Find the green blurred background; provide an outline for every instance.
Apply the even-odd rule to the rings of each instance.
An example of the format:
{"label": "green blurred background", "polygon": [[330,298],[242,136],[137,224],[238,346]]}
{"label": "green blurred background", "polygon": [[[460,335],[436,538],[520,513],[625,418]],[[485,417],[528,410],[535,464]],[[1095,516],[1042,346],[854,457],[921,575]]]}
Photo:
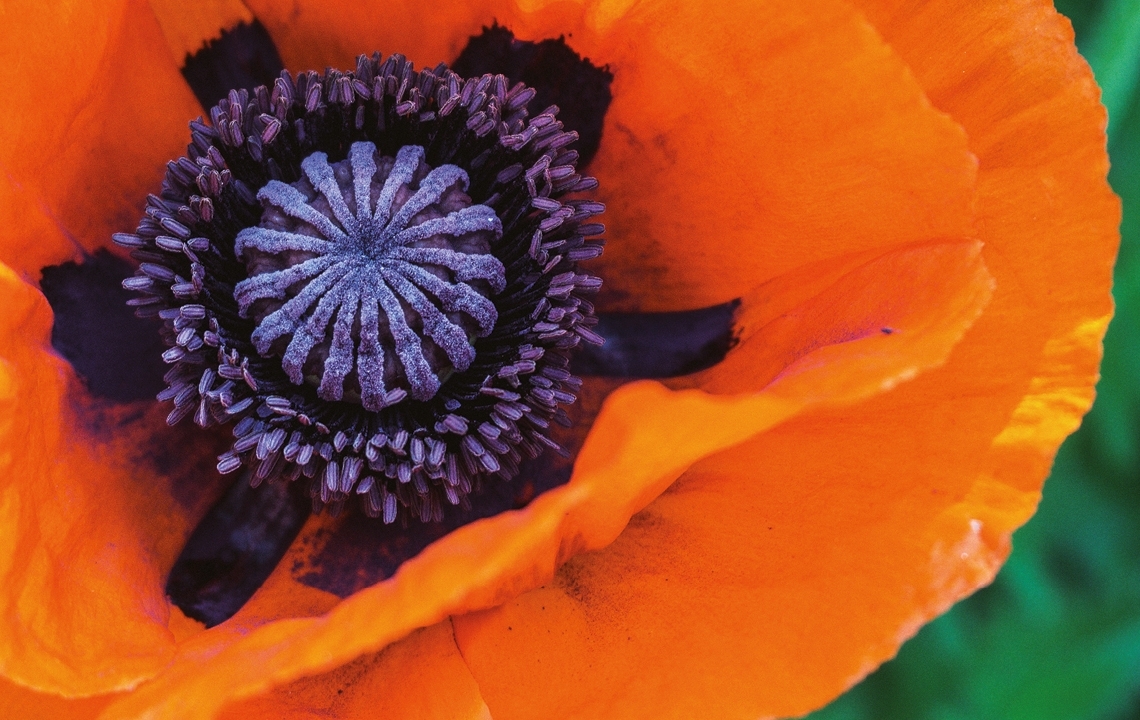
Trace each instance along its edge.
{"label": "green blurred background", "polygon": [[1121,251],[1115,274],[1116,317],[1109,328],[1097,400],[1081,429],[1062,446],[1036,516],[1014,535],[1014,551],[995,581],[919,632],[890,662],[826,708],[807,716],[812,720],[1140,720],[1140,208],[1140,0],[1057,0],[1057,9],[1072,19],[1079,49],[1095,71],[1109,114],[1110,183],[1124,202]]}

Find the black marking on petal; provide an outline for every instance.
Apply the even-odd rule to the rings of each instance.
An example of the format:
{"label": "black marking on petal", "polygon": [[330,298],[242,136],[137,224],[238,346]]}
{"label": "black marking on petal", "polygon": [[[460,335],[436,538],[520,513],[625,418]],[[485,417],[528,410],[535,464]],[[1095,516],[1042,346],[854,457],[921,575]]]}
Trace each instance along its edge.
{"label": "black marking on petal", "polygon": [[554,104],[559,108],[558,116],[566,128],[580,133],[576,148],[580,154],[579,168],[587,167],[600,145],[605,116],[612,99],[611,84],[614,77],[607,67],[599,68],[577,55],[561,38],[533,42],[516,40],[510,30],[497,24],[472,37],[451,68],[461,76],[475,77],[488,73],[501,73],[514,82],[522,82],[537,92],[528,105],[532,117]]}
{"label": "black marking on petal", "polygon": [[403,523],[404,527],[367,522],[365,518],[344,516],[305,564],[292,567],[294,578],[309,586],[346,597],[359,590],[388,578],[398,570],[402,563],[413,557],[429,544],[464,524],[526,506],[537,496],[569,481],[576,456],[588,436],[589,431],[609,392],[623,384],[622,380],[590,378],[581,400],[567,407],[569,421],[552,429],[552,437],[565,448],[565,453],[546,452],[535,458],[524,459],[516,476],[508,483],[488,483],[484,492],[471,496],[471,508],[445,507],[442,521],[429,523]]}
{"label": "black marking on petal", "polygon": [[735,343],[733,331],[733,318],[740,304],[738,299],[723,304],[695,310],[663,313],[599,313],[596,330],[606,341],[603,346],[586,345],[572,359],[572,370],[575,374],[632,378],[668,378],[704,370],[720,362]]}
{"label": "black marking on petal", "polygon": [[[441,521],[383,524],[360,513],[346,514],[306,567],[294,567],[295,579],[311,587],[335,594],[343,598],[393,575],[405,561],[414,557],[431,543],[458,528],[475,521],[526,506],[536,495],[570,481],[573,460],[549,451],[536,458],[523,460],[516,477],[509,483],[490,483],[480,493],[470,496],[470,508],[446,507]],[[560,437],[572,457],[580,448],[580,441]],[[584,440],[585,431],[575,435]]]}
{"label": "black marking on petal", "polygon": [[120,402],[151,399],[164,387],[163,376],[166,369],[160,357],[165,348],[159,332],[161,324],[152,319],[136,317],[126,302],[134,295],[122,287],[122,281],[132,275],[132,266],[102,249],[79,264],[71,262],[42,268],[41,289],[53,309],[52,345],[72,366],[85,381],[92,396]]}
{"label": "black marking on petal", "polygon": [[212,627],[231,617],[266,580],[301,529],[311,510],[311,502],[304,492],[297,492],[292,483],[271,483],[255,488],[244,478],[234,484],[210,510],[191,535],[168,576],[166,591],[173,603],[187,615]]}
{"label": "black marking on petal", "polygon": [[209,108],[219,101],[232,89],[252,88],[258,85],[271,86],[284,67],[274,43],[265,27],[256,19],[251,23],[241,23],[223,33],[192,55],[187,55],[182,70],[183,76],[203,107]]}

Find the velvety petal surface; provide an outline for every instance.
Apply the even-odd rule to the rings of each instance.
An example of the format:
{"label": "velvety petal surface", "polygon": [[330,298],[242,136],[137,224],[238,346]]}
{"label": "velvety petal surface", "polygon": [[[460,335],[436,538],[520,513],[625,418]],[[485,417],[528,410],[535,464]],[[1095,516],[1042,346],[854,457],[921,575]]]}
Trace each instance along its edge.
{"label": "velvety petal surface", "polygon": [[[168,487],[125,459],[133,455],[130,444],[140,423],[111,408],[85,407],[80,414],[66,399],[84,396],[67,364],[47,351],[51,314],[44,297],[0,264],[0,372],[0,480],[2,611],[4,629],[0,636],[0,664],[6,677],[33,688],[68,695],[92,694],[129,687],[158,670],[173,654],[175,637],[167,627],[169,614],[159,557],[176,553],[187,523]],[[78,424],[84,419],[106,423],[100,429]],[[111,428],[121,433],[113,439],[98,435]]]}
{"label": "velvety petal surface", "polygon": [[[559,707],[561,717],[796,716],[821,705],[885,660],[923,623],[992,578],[1009,550],[1009,534],[1031,515],[1054,452],[1091,403],[1103,332],[1111,312],[1109,289],[1120,207],[1105,183],[1104,116],[1091,75],[1072,47],[1071,30],[1047,3],[1022,2],[976,8],[951,2],[864,8],[930,93],[932,102],[964,125],[980,162],[976,228],[997,287],[994,299],[944,366],[853,408],[815,410],[698,465],[634,519],[612,546],[571,559],[547,586],[492,611],[456,619],[457,639],[495,718],[550,717],[537,708]],[[712,386],[727,387],[733,357],[704,377]],[[515,690],[524,679],[530,694],[524,699]],[[763,309],[753,322],[771,326]]]}
{"label": "velvety petal surface", "polygon": [[[50,314],[39,295],[12,272],[3,276],[3,314],[0,444],[11,555],[3,566],[10,630],[0,634],[5,673],[22,683],[68,694],[106,692],[164,672],[106,710],[105,718],[249,716],[355,716],[382,701],[392,716],[523,717],[541,708],[563,708],[565,716],[655,716],[718,708],[728,715],[799,712],[819,704],[886,657],[918,624],[991,576],[1007,548],[1008,531],[1028,517],[1053,450],[1088,405],[1104,322],[1117,205],[1104,184],[1103,127],[1090,78],[1052,10],[1031,2],[983,14],[988,25],[964,26],[967,8],[932,2],[926,22],[955,28],[931,50],[893,8],[820,2],[793,8],[723,5],[691,12],[667,3],[575,3],[392,5],[382,13],[336,3],[250,3],[293,68],[348,66],[359,51],[405,52],[421,65],[454,58],[468,36],[496,18],[527,40],[558,36],[615,73],[615,101],[592,172],[602,177],[611,236],[605,269],[610,307],[673,309],[744,296],[740,344],[721,367],[670,389],[650,381],[625,386],[605,403],[570,482],[520,510],[466,526],[429,547],[390,579],[343,600],[298,583],[292,572],[325,519],[312,519],[298,546],[240,614],[208,632],[170,610],[160,588],[183,540],[218,489],[208,467],[175,469],[181,457],[148,452],[161,412],[103,408],[86,400],[67,367],[46,351]],[[30,207],[4,248],[24,274],[70,254],[68,181],[13,182],[0,209]],[[185,140],[184,122],[196,109],[180,113],[175,146],[80,195],[89,204],[122,190],[122,208],[135,207]],[[166,64],[205,23],[188,12],[162,21]],[[944,368],[882,393],[942,363],[988,301],[993,286],[986,264],[997,278],[997,299]],[[968,55],[993,83],[954,83],[953,63]],[[456,682],[455,705],[425,695],[424,677]],[[1048,29],[1035,52],[1010,54],[1037,26]],[[130,226],[113,212],[77,222]],[[1019,106],[995,100],[1017,78]],[[982,160],[981,190],[975,194],[973,150]]]}
{"label": "velvety petal surface", "polygon": [[150,10],[142,0],[110,0],[97,3],[73,3],[62,6],[33,2],[7,3],[0,28],[0,63],[11,69],[4,100],[6,110],[0,133],[0,219],[6,231],[0,241],[0,260],[32,279],[42,267],[108,244],[111,233],[134,225],[146,194],[158,187],[167,161],[186,148],[186,121],[202,111],[181,79]]}
{"label": "velvety petal surface", "polygon": [[469,36],[498,21],[524,40],[564,36],[574,51],[614,73],[612,104],[607,114],[600,151],[587,170],[600,179],[611,243],[597,265],[606,282],[601,300],[608,309],[666,310],[710,305],[742,296],[757,284],[803,264],[873,247],[884,248],[918,238],[971,235],[970,204],[975,171],[961,127],[933,109],[907,69],[847,3],[820,0],[792,6],[738,1],[712,4],[592,2],[448,3],[427,14],[398,2],[381,13],[315,1],[295,2],[288,11],[269,2],[251,4],[280,45],[283,58],[290,67],[348,66],[363,47],[408,54],[417,64],[429,66],[456,57]]}
{"label": "velvety petal surface", "polygon": [[[905,11],[901,3],[868,2],[863,9],[917,74],[935,104],[964,125],[980,163],[976,226],[987,245],[984,258],[999,282],[994,304],[957,353],[950,372],[972,393],[985,395],[1016,382],[1023,390],[1000,403],[1011,413],[988,461],[990,472],[1022,489],[1036,489],[1060,440],[1073,430],[1090,403],[1101,351],[1100,340],[1113,307],[1107,289],[1117,248],[1121,205],[1106,183],[1105,116],[1091,72],[1074,48],[1071,25],[1045,2],[1018,0],[979,13],[964,13],[960,2],[931,2],[919,12]],[[959,70],[950,72],[941,58],[963,57]]]}
{"label": "velvety petal surface", "polygon": [[[880,391],[924,368],[939,363],[988,297],[989,280],[977,259],[976,244],[959,241],[910,251],[921,277],[934,277],[953,267],[939,289],[905,307],[883,308],[849,303],[852,284],[823,289],[836,297],[807,303],[804,314],[816,320],[783,326],[784,356],[774,359],[773,376],[783,371],[785,381],[759,396],[723,400],[691,391],[676,395],[654,384],[633,385],[613,397],[595,427],[596,450],[584,449],[573,484],[540,499],[526,510],[467,527],[443,540],[404,567],[392,580],[353,596],[322,618],[270,623],[228,642],[225,632],[246,626],[238,618],[193,640],[202,652],[184,651],[169,672],[111,710],[108,717],[130,716],[146,708],[207,714],[230,695],[244,697],[302,675],[325,670],[362,653],[375,651],[412,629],[454,613],[496,604],[547,579],[559,562],[582,548],[602,546],[618,534],[631,514],[653,498],[697,458],[747,438],[815,402],[845,402]],[[965,185],[974,168],[959,130],[924,104],[920,93],[871,35],[864,33],[851,51],[877,58],[886,83],[901,82],[915,115],[946,140],[944,165],[954,167]],[[651,447],[661,455],[630,474],[628,463],[609,463],[614,456],[635,463],[642,449]],[[881,276],[897,284],[893,257],[879,259]],[[630,423],[646,407],[655,408],[658,422]],[[927,227],[904,238],[911,243],[939,234]],[[966,226],[960,217],[939,227],[943,233]],[[882,331],[882,322],[907,331],[889,335]],[[870,256],[876,242],[853,245]],[[249,663],[250,652],[273,662]],[[285,39],[282,54],[299,51]],[[203,673],[200,662],[207,654],[212,662]],[[857,62],[848,71],[866,72],[866,66]],[[964,214],[965,202],[946,214]],[[852,314],[834,313],[847,303]],[[670,421],[677,417],[688,418],[681,426]],[[667,430],[672,443],[659,440]],[[259,596],[271,593],[271,581]],[[273,30],[273,18],[262,19]],[[886,106],[884,116],[898,108]]]}
{"label": "velvety petal surface", "polygon": [[[0,128],[0,220],[6,229],[0,237],[0,489],[4,520],[0,535],[1,606],[0,667],[7,678],[26,687],[66,696],[89,695],[127,688],[156,673],[172,657],[177,638],[194,629],[174,621],[162,589],[165,573],[193,524],[189,517],[203,511],[216,482],[195,479],[204,497],[185,492],[185,478],[201,472],[178,453],[211,452],[209,439],[163,435],[162,409],[154,406],[111,406],[92,400],[70,367],[50,350],[51,310],[33,283],[41,268],[110,244],[110,233],[132,225],[147,193],[158,187],[166,161],[185,147],[187,119],[201,112],[165,48],[161,31],[144,2],[110,2],[63,7],[23,2],[5,6],[0,56],[12,72],[5,98],[7,112]],[[30,708],[44,705],[29,692]]]}
{"label": "velvety petal surface", "polygon": [[871,248],[883,248],[924,238],[970,236],[970,204],[975,172],[961,127],[933,109],[906,67],[845,2],[757,3],[742,1],[710,4],[638,3],[620,14],[602,4],[594,10],[595,33],[571,45],[614,71],[614,101],[607,118],[601,150],[589,170],[599,178],[607,204],[606,224],[615,239],[603,256],[604,300],[613,307],[664,310],[710,305],[745,295],[757,284],[805,264]]}
{"label": "velvety petal surface", "polygon": [[93,720],[111,699],[107,696],[79,699],[65,699],[53,694],[39,693],[17,685],[9,681],[0,679],[0,712],[6,717],[19,718],[23,720]]}
{"label": "velvety petal surface", "polygon": [[246,720],[288,718],[336,718],[344,720],[382,718],[416,718],[420,720],[490,720],[491,716],[455,644],[451,622],[446,621],[418,630],[380,652],[364,656],[325,674],[302,679],[276,689],[272,693],[231,705],[219,716],[225,720]]}
{"label": "velvety petal surface", "polygon": [[[673,391],[649,380],[624,386],[608,398],[579,457],[570,484],[544,494],[526,508],[467,525],[440,540],[403,565],[393,578],[352,595],[321,617],[272,622],[243,633],[208,658],[186,653],[158,678],[112,706],[103,717],[209,717],[227,700],[251,696],[298,677],[331,669],[362,654],[377,651],[417,627],[433,624],[451,615],[494,606],[550,580],[557,566],[576,553],[605,546],[619,534],[630,516],[655,497],[695,461],[759,433],[815,404],[844,404],[875,394],[941,361],[988,300],[991,285],[974,242],[960,241],[897,251],[855,270],[877,278],[875,295],[890,295],[902,282],[931,287],[929,294],[887,306],[847,302],[856,283],[845,283],[846,276],[803,304],[803,315],[812,319],[772,340],[789,345],[788,362],[763,392],[738,395],[711,395],[699,390]],[[228,623],[200,635],[195,641],[223,630]],[[884,325],[898,330],[888,335],[881,332]]]}

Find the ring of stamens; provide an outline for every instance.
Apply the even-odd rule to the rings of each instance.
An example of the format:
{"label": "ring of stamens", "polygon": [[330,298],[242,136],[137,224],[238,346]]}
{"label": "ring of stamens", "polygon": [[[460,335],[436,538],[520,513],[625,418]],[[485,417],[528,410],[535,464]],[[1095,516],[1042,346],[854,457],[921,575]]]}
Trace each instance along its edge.
{"label": "ring of stamens", "polygon": [[[447,247],[465,240],[469,247],[482,233],[497,241],[502,235],[502,223],[489,206],[469,204],[440,217],[425,217],[450,193],[465,198],[469,175],[453,164],[436,167],[416,182],[424,167],[424,148],[413,145],[401,147],[381,183],[377,183],[377,151],[373,142],[354,142],[346,160],[352,175],[347,199],[326,154],[319,151],[302,160],[301,169],[317,196],[311,197],[297,187],[273,179],[256,196],[268,208],[261,225],[238,232],[234,250],[251,268],[251,277],[236,284],[235,294],[242,316],[251,316],[258,301],[283,301],[270,312],[262,311],[251,340],[260,354],[269,355],[278,341],[289,338],[280,362],[292,383],[302,384],[315,347],[327,345],[317,396],[328,401],[344,400],[346,379],[355,369],[361,404],[375,412],[410,397],[422,401],[432,398],[441,387],[441,375],[470,367],[475,355],[466,324],[477,338],[489,335],[499,315],[493,303],[469,282],[482,281],[496,294],[505,288],[505,267],[495,256]],[[442,368],[425,354],[425,342],[440,349],[447,360]],[[273,217],[282,213],[299,226],[292,231],[274,228]],[[280,269],[259,270],[266,266],[266,257],[283,258]],[[313,205],[315,199],[323,199],[324,212]],[[391,387],[386,379],[399,381],[403,386]],[[462,323],[459,312],[472,322]],[[408,321],[411,314],[419,332]],[[325,341],[332,325],[331,341]]]}
{"label": "ring of stamens", "polygon": [[162,319],[168,386],[157,398],[173,405],[166,422],[233,423],[234,444],[217,461],[222,474],[248,468],[251,483],[304,481],[316,507],[339,507],[355,496],[370,516],[439,521],[447,505],[470,507],[470,496],[491,481],[510,481],[527,459],[559,446],[550,436],[551,424],[569,422],[563,407],[573,402],[582,381],[569,372],[569,354],[579,342],[600,343],[592,304],[586,298],[602,281],[579,270],[579,263],[601,255],[601,203],[580,196],[598,183],[577,173],[576,133],[564,130],[554,106],[531,118],[525,108],[536,92],[496,74],[463,80],[444,66],[418,72],[400,55],[384,57],[359,57],[354,72],[283,74],[271,86],[232,92],[210,111],[210,122],[193,121],[188,156],[169,163],[161,194],[148,196],[146,214],[135,231],[113,236],[141,265],[124,283],[138,315]]}

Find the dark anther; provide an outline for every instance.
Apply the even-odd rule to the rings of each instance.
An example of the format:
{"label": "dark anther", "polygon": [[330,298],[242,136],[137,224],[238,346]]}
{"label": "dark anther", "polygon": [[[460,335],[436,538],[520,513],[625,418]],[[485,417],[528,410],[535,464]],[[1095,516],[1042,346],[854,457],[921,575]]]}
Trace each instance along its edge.
{"label": "dark anther", "polygon": [[84,380],[92,396],[120,402],[151,399],[164,387],[163,375],[166,370],[160,356],[165,347],[158,333],[161,323],[154,320],[135,317],[127,302],[133,296],[120,285],[134,270],[128,263],[101,249],[81,263],[70,262],[42,268],[41,288],[54,313],[51,341],[55,350],[67,360]]}
{"label": "dark anther", "polygon": [[559,118],[567,129],[579,132],[578,151],[580,155],[579,167],[586,167],[597,151],[600,144],[605,116],[612,99],[610,87],[613,76],[606,67],[599,68],[577,55],[561,38],[532,42],[516,40],[509,29],[495,24],[470,40],[451,68],[457,73],[469,77],[490,73],[501,73],[514,82],[521,81],[537,93],[528,106],[533,115],[554,104],[560,108]]}
{"label": "dark anther", "polygon": [[600,313],[596,331],[607,340],[603,346],[585,346],[573,358],[572,371],[581,375],[639,378],[665,378],[688,374],[709,368],[721,361],[734,344],[733,319],[740,302],[734,300],[720,305],[689,311],[661,313]]}
{"label": "dark anther", "polygon": [[264,26],[256,19],[251,23],[241,23],[227,30],[192,55],[187,54],[182,71],[183,76],[203,107],[208,108],[214,105],[232,89],[246,89],[261,85],[270,86],[284,68],[275,45]]}
{"label": "dark anther", "polygon": [[211,627],[229,618],[252,596],[274,569],[310,514],[311,503],[305,493],[295,491],[292,483],[269,483],[253,489],[247,481],[239,481],[211,508],[189,539],[168,577],[166,592],[185,614]]}

